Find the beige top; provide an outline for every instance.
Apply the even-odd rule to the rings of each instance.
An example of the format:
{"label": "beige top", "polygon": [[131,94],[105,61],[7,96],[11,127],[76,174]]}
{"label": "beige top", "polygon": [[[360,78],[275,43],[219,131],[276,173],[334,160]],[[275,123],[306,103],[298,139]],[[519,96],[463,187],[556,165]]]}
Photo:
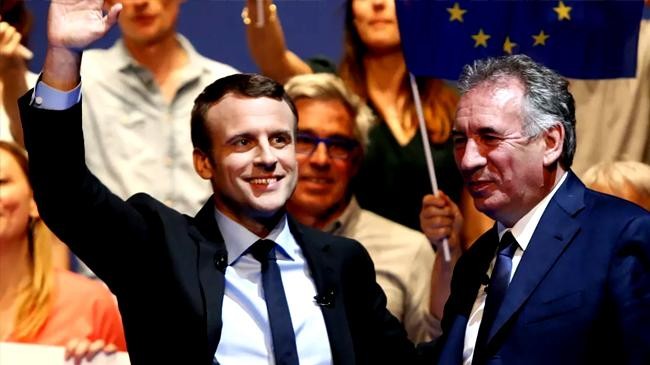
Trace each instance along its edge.
{"label": "beige top", "polygon": [[[2,85],[0,82],[0,140],[9,141],[14,141],[12,134],[11,136],[9,118],[7,115],[1,99]],[[30,88],[34,86],[38,77],[39,76],[29,71],[25,72],[25,78],[27,83],[27,87]]]}
{"label": "beige top", "polygon": [[432,316],[429,311],[431,276],[435,255],[426,237],[421,233],[396,223],[366,210],[361,209],[354,197],[343,214],[323,231],[357,240],[367,249],[374,263],[378,283],[386,294],[388,300],[387,307],[390,312],[402,321],[410,339],[416,343],[438,337],[441,333],[439,321]]}
{"label": "beige top", "polygon": [[591,166],[601,161],[622,160],[633,160],[650,163],[650,19],[643,19],[641,24],[638,49],[637,78],[602,80],[571,80],[570,89],[576,101],[577,135],[577,149],[572,169],[580,176]]}

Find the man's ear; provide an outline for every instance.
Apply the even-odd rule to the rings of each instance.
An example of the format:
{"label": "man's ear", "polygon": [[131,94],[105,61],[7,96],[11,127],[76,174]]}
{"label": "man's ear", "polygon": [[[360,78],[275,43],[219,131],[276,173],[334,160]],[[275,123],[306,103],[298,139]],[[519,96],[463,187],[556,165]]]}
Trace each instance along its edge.
{"label": "man's ear", "polygon": [[193,159],[194,167],[199,176],[204,179],[209,180],[213,177],[214,173],[213,166],[210,159],[208,155],[201,150],[196,147],[193,151]]}
{"label": "man's ear", "polygon": [[544,166],[549,166],[557,162],[560,158],[563,151],[564,145],[563,147],[565,133],[563,125],[561,123],[557,123],[544,133],[544,161],[543,159]]}

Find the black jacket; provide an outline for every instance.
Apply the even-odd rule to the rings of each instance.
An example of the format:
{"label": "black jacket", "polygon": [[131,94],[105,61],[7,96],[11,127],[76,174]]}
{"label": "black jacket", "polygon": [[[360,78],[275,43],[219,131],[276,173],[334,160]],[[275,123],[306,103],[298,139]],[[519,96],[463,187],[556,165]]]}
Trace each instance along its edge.
{"label": "black jacket", "polygon": [[[133,365],[165,363],[182,364],[211,364],[220,339],[222,324],[221,314],[227,253],[215,220],[212,199],[193,217],[183,215],[145,194],[136,194],[125,202],[113,194],[90,172],[85,164],[80,103],[65,111],[42,110],[30,106],[31,92],[19,100],[26,144],[30,157],[30,174],[39,210],[45,222],[110,288],[117,297],[122,315],[130,358]],[[335,364],[408,364],[414,361],[415,351],[401,325],[386,309],[386,298],[376,282],[373,264],[364,248],[355,241],[322,233],[299,225],[290,218],[290,228],[302,250],[312,274],[319,296]]]}

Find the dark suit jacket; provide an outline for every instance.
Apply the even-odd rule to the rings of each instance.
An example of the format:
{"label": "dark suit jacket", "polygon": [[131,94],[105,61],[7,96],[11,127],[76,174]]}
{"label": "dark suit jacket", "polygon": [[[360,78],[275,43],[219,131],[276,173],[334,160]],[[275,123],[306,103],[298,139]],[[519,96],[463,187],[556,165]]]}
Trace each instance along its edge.
{"label": "dark suit jacket", "polygon": [[[490,334],[484,358],[474,360],[474,364],[578,365],[583,364],[650,364],[650,214],[634,204],[587,189],[570,171],[568,176],[548,205],[529,243],[509,287]],[[439,365],[461,364],[465,328],[481,282],[495,253],[496,228],[481,237],[459,261],[453,275],[451,296],[446,305],[442,323],[444,334],[434,352]]]}
{"label": "dark suit jacket", "polygon": [[[227,252],[214,217],[213,204],[210,200],[194,218],[183,215],[145,194],[136,194],[126,202],[113,195],[85,166],[80,103],[67,111],[48,111],[29,107],[30,93],[19,100],[26,144],[30,157],[30,173],[39,210],[46,223],[110,288],[118,299],[132,364],[211,364],[220,338],[222,323],[221,313]],[[373,264],[364,248],[355,241],[329,235],[301,226],[290,220],[291,230],[304,254],[323,305],[322,309],[335,364],[387,364],[410,363],[415,351],[399,322],[386,310],[385,296],[375,281]]]}

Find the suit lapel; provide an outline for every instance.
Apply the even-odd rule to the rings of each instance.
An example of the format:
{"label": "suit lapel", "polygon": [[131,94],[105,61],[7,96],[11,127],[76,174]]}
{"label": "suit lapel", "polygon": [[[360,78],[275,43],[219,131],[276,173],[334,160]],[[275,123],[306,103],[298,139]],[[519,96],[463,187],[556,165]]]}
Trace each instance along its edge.
{"label": "suit lapel", "polygon": [[432,362],[432,364],[445,365],[457,365],[463,363],[463,355],[465,334],[468,320],[468,316],[456,316],[451,326],[446,333],[446,338],[444,344],[436,361]]}
{"label": "suit lapel", "polygon": [[475,302],[482,283],[487,281],[487,272],[490,264],[496,254],[496,250],[498,243],[498,236],[496,224],[490,230],[480,237],[473,246],[473,252],[468,257],[466,265],[466,273],[463,279],[463,286],[458,288],[463,293],[459,302],[461,308],[460,313],[468,318]]}
{"label": "suit lapel", "polygon": [[213,358],[220,339],[222,324],[222,306],[225,287],[225,269],[228,262],[226,249],[214,215],[213,199],[211,197],[195,217],[195,226],[190,230],[190,234],[198,245],[198,269],[200,284],[204,302],[204,313],[207,323],[208,353]]}
{"label": "suit lapel", "polygon": [[575,218],[576,214],[584,208],[583,194],[584,196],[585,187],[570,171],[565,182],[557,191],[544,212],[536,228],[529,244],[520,262],[517,270],[508,288],[502,304],[488,337],[488,344],[505,324],[520,308],[529,297],[570,243],[578,232],[580,227]]}
{"label": "suit lapel", "polygon": [[466,329],[470,314],[477,297],[481,284],[487,276],[487,272],[490,262],[495,256],[498,239],[496,223],[492,228],[480,237],[472,246],[468,252],[463,255],[459,261],[452,280],[452,295],[446,305],[443,320],[444,342],[435,363],[442,365],[455,365],[462,364],[465,335]]}
{"label": "suit lapel", "polygon": [[318,295],[315,299],[320,306],[326,326],[334,364],[354,364],[354,356],[353,343],[348,329],[347,318],[344,306],[340,299],[340,293],[336,293],[338,274],[335,270],[335,263],[337,259],[331,249],[330,243],[318,240],[289,216],[288,220],[291,231],[301,248],[315,284]]}

